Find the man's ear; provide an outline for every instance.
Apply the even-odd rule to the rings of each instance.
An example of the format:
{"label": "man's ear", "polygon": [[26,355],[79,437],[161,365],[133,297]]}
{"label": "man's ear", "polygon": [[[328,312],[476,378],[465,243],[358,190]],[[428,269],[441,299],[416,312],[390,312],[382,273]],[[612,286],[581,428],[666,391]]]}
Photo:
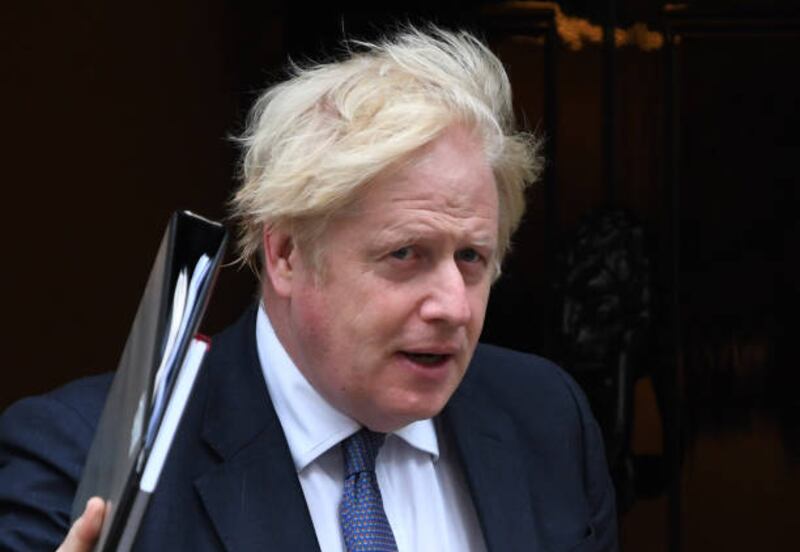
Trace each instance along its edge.
{"label": "man's ear", "polygon": [[297,252],[291,235],[281,230],[273,228],[265,228],[263,234],[264,268],[264,278],[268,279],[272,287],[279,296],[286,297],[290,295],[297,257]]}

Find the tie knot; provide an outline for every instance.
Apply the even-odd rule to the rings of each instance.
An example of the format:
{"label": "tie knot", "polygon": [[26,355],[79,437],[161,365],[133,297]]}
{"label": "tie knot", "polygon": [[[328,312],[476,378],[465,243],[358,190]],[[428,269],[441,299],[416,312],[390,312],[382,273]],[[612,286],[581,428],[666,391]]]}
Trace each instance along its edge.
{"label": "tie knot", "polygon": [[345,476],[348,477],[357,473],[371,471],[375,471],[375,463],[377,455],[385,439],[385,434],[371,431],[366,428],[362,429],[348,438],[343,442],[343,446],[345,465]]}

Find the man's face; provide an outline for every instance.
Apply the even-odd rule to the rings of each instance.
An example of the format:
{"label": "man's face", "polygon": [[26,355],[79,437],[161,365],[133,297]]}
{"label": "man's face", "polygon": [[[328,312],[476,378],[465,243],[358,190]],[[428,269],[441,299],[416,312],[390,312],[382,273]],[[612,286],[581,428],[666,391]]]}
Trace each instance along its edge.
{"label": "man's face", "polygon": [[442,409],[462,379],[481,332],[497,255],[498,201],[495,180],[476,139],[462,127],[453,127],[425,148],[410,162],[377,178],[348,212],[333,220],[325,236],[323,247],[324,268],[322,278],[295,251],[288,321],[290,326],[285,346],[303,374],[332,405],[375,431],[391,431],[416,420],[433,416]]}

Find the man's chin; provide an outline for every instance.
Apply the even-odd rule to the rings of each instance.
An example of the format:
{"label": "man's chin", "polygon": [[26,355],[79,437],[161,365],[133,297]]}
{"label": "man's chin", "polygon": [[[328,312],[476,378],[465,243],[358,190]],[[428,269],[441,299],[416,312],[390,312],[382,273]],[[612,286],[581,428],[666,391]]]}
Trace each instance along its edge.
{"label": "man's chin", "polygon": [[436,417],[442,410],[453,393],[442,393],[442,396],[417,396],[412,400],[393,405],[384,405],[380,412],[369,416],[365,416],[365,420],[358,420],[364,425],[375,431],[386,433],[392,432],[415,422]]}

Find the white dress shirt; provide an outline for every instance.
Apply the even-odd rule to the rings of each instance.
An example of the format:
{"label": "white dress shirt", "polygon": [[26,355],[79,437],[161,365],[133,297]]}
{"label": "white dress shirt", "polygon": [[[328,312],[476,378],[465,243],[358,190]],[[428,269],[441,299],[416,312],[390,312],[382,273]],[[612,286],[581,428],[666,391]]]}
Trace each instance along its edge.
{"label": "white dress shirt", "polygon": [[[449,551],[460,552],[485,551],[485,545],[477,517],[454,451],[449,450],[446,439],[437,439],[437,431],[432,419],[415,422],[389,434],[377,458],[376,473],[387,517],[391,525],[399,552]],[[361,429],[360,424],[334,408],[309,383],[295,365],[279,341],[262,306],[257,316],[256,333],[259,358],[272,402],[286,437],[322,552],[343,552],[344,548],[338,513],[343,487],[343,461],[340,442]]]}

